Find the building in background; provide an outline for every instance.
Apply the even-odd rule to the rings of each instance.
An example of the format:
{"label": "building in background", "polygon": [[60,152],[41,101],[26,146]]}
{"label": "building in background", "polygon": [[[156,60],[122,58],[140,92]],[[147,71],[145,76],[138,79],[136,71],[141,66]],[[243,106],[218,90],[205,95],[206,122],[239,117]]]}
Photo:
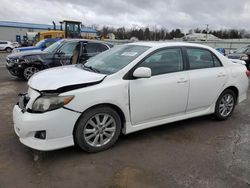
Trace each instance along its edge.
{"label": "building in background", "polygon": [[[5,40],[15,42],[20,42],[28,40],[31,40],[27,38],[30,36],[32,36],[41,31],[52,30],[54,29],[54,25],[42,24],[28,23],[18,22],[0,21],[0,40]],[[84,38],[94,38],[97,36],[97,32],[95,29],[86,27],[82,27],[84,28],[81,28],[81,36]],[[57,25],[55,29],[60,30],[60,25]]]}

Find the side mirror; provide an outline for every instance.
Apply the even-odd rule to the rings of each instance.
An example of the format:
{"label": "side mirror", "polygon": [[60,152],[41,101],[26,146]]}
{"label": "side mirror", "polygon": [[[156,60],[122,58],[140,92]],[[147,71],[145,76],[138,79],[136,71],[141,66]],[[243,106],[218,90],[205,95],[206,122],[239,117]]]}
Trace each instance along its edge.
{"label": "side mirror", "polygon": [[152,74],[152,72],[150,68],[146,67],[141,67],[137,68],[133,73],[133,76],[136,78],[150,78]]}
{"label": "side mirror", "polygon": [[65,53],[61,51],[57,51],[56,54],[57,55],[60,57],[61,56],[65,55]]}

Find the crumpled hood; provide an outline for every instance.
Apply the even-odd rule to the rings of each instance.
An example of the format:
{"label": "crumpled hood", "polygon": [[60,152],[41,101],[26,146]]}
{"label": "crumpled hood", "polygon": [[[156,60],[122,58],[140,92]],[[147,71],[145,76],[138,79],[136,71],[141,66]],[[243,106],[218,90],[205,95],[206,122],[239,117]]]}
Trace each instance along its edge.
{"label": "crumpled hood", "polygon": [[68,65],[70,66],[65,66],[54,68],[48,69],[37,73],[29,79],[28,84],[30,87],[36,90],[43,91],[56,90],[70,86],[73,86],[85,84],[90,84],[90,83],[102,81],[105,77],[107,75],[93,72],[90,72],[83,69],[79,66],[73,65]]}
{"label": "crumpled hood", "polygon": [[42,48],[34,46],[30,46],[28,47],[19,47],[15,49],[17,50],[24,51],[28,50],[26,51],[31,50],[39,50]]}
{"label": "crumpled hood", "polygon": [[18,58],[27,56],[40,55],[47,54],[49,53],[44,51],[38,50],[33,50],[29,51],[23,51],[8,55],[7,57],[10,58]]}

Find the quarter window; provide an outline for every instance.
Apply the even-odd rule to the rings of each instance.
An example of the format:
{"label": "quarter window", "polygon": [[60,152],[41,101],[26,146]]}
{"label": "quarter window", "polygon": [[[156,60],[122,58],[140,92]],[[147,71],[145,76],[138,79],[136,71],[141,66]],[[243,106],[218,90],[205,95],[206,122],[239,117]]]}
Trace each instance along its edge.
{"label": "quarter window", "polygon": [[221,67],[222,66],[221,63],[218,58],[214,55],[213,56],[214,66],[217,67]]}
{"label": "quarter window", "polygon": [[183,65],[181,49],[179,48],[175,48],[171,49],[170,48],[162,50],[161,50],[157,52],[150,56],[146,59],[140,64],[140,67],[147,67],[151,69],[152,73],[152,75],[157,75],[174,72],[182,71],[183,69]]}
{"label": "quarter window", "polygon": [[192,48],[187,48],[187,52],[189,63],[190,69],[201,69],[206,68],[217,67],[221,66],[221,64],[217,57],[214,55],[209,51],[204,49]]}

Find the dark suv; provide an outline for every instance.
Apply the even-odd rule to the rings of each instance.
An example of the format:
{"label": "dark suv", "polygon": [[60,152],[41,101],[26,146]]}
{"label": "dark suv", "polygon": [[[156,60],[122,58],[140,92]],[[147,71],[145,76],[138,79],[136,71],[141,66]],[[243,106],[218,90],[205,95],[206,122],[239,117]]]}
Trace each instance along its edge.
{"label": "dark suv", "polygon": [[35,73],[42,70],[53,67],[65,65],[75,64],[84,62],[91,57],[96,55],[99,53],[109,49],[114,46],[110,44],[98,41],[94,41],[81,39],[63,39],[58,41],[42,51],[37,51],[21,52],[13,54],[8,55],[6,59],[7,63],[6,66],[8,70],[12,75],[17,77],[24,78],[27,80]]}
{"label": "dark suv", "polygon": [[246,66],[249,71],[250,69],[250,45],[249,45],[245,47],[243,47],[238,49],[232,53],[228,55],[228,58],[233,59],[238,59],[242,60],[246,62]]}

